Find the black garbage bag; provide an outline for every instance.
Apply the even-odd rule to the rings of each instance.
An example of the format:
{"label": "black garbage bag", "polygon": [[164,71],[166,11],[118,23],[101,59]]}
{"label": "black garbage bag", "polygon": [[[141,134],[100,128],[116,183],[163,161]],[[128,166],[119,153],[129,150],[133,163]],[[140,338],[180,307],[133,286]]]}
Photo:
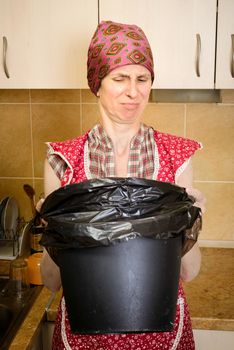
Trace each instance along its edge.
{"label": "black garbage bag", "polygon": [[66,186],[55,191],[48,196],[43,204],[41,211],[41,216],[48,223],[42,238],[41,244],[47,247],[65,248],[106,246],[138,237],[145,237],[157,239],[167,239],[183,234],[183,255],[190,249],[196,241],[201,227],[201,218],[200,209],[193,206],[194,200],[188,196],[184,188],[168,183],[136,178],[105,178],[85,181],[80,183]]}
{"label": "black garbage bag", "polygon": [[99,333],[155,332],[172,331],[174,323],[178,290],[181,258],[196,242],[201,224],[200,209],[193,206],[194,201],[187,194],[184,188],[168,183],[136,178],[106,178],[90,180],[76,184],[66,186],[55,191],[46,198],[41,210],[41,217],[48,222],[41,241],[60,269],[64,294],[71,328],[74,333],[94,334]]}

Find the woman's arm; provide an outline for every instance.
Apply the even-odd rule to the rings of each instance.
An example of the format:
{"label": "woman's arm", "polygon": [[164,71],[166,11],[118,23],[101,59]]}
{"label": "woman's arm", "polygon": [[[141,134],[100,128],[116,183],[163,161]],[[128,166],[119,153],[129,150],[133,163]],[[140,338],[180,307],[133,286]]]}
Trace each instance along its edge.
{"label": "woman's arm", "polygon": [[[41,264],[41,272],[43,284],[49,289],[53,291],[53,292],[59,290],[61,286],[61,282],[60,273],[59,267],[57,266],[51,258],[46,250],[47,249],[44,249]],[[54,172],[47,160],[45,161],[44,172],[44,187],[45,197],[49,195],[52,192],[60,187],[60,181]]]}
{"label": "woman's arm", "polygon": [[[191,250],[186,253],[182,258],[181,263],[181,269],[180,273],[182,280],[186,281],[190,281],[195,278],[198,274],[200,269],[201,263],[201,255],[198,243],[195,243]],[[185,187],[188,194],[193,196],[196,200],[194,204],[201,208],[202,212],[206,211],[205,210],[205,198],[203,194],[198,190],[192,187],[193,181],[193,174],[192,163],[190,159],[189,164],[181,175],[177,177],[176,184],[182,187]]]}

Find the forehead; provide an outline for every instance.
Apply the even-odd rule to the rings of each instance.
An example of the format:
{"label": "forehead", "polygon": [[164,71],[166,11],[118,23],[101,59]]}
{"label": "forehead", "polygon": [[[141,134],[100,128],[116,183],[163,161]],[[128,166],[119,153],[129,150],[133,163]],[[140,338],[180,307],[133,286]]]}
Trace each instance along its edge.
{"label": "forehead", "polygon": [[132,65],[126,65],[119,67],[116,68],[109,73],[109,75],[119,75],[117,74],[124,75],[151,75],[150,71],[146,68],[143,66],[135,64],[130,64]]}

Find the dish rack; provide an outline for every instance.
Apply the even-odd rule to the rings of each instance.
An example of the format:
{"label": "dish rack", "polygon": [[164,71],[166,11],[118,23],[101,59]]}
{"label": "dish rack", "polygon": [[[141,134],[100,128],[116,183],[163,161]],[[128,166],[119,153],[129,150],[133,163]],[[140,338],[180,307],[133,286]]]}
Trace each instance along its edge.
{"label": "dish rack", "polygon": [[3,230],[1,227],[0,238],[0,257],[4,259],[13,259],[18,255],[19,249],[19,241],[20,233],[25,225],[27,223],[22,219],[18,219],[17,221],[17,225],[16,230],[14,229],[9,229]]}
{"label": "dish rack", "polygon": [[15,198],[10,196],[7,196],[2,199],[0,203],[0,259],[12,259],[16,257],[18,253],[19,249],[19,234],[22,224],[22,223],[19,217],[19,209],[18,204]]}
{"label": "dish rack", "polygon": [[1,238],[0,241],[0,257],[4,259],[5,257],[6,259],[11,257],[13,258],[17,256],[19,248],[19,242],[17,237],[16,236],[12,239],[7,239]]}

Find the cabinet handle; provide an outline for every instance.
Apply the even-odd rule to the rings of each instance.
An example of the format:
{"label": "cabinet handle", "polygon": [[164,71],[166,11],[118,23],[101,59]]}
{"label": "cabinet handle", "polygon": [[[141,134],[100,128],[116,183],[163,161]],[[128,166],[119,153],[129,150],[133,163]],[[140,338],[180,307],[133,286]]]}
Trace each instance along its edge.
{"label": "cabinet handle", "polygon": [[200,34],[196,34],[197,47],[196,48],[196,73],[197,77],[200,77],[200,61],[201,45],[201,39]]}
{"label": "cabinet handle", "polygon": [[3,61],[4,71],[7,78],[11,78],[10,77],[8,70],[6,61],[7,47],[7,39],[4,35],[3,40]]}
{"label": "cabinet handle", "polygon": [[232,47],[231,62],[231,75],[233,79],[234,77],[234,34],[231,34]]}

